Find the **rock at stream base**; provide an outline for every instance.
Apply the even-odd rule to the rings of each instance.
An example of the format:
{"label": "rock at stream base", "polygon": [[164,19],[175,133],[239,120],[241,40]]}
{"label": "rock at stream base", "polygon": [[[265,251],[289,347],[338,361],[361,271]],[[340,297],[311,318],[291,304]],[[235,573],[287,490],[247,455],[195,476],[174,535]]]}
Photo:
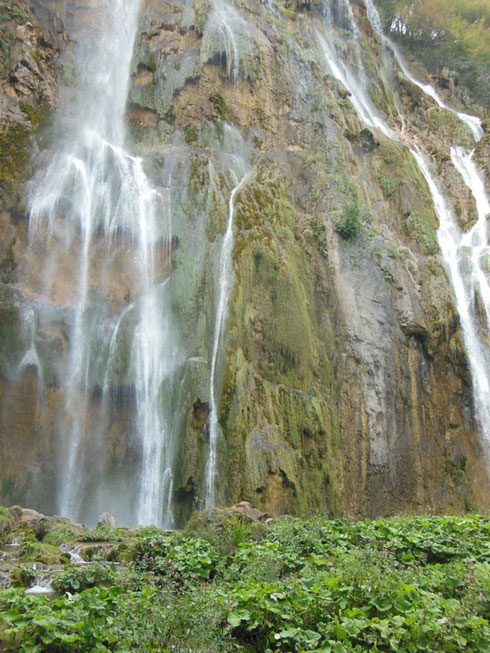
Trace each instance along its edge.
{"label": "rock at stream base", "polygon": [[252,521],[264,521],[267,519],[274,519],[275,516],[269,512],[264,512],[256,508],[252,507],[250,501],[240,501],[239,503],[234,505],[228,510],[232,513],[243,515],[247,520]]}
{"label": "rock at stream base", "polygon": [[109,513],[105,512],[100,515],[100,516],[97,522],[97,528],[104,526],[108,526],[110,529],[115,530],[116,528],[116,522],[115,518]]}

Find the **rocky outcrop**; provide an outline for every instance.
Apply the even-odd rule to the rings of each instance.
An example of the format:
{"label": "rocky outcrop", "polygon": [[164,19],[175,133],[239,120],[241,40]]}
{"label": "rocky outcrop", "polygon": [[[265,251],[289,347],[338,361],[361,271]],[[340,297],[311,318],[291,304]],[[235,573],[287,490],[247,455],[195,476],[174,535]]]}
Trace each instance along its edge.
{"label": "rocky outcrop", "polygon": [[43,539],[50,531],[57,530],[63,530],[68,532],[74,537],[82,536],[86,532],[87,528],[84,524],[76,523],[64,517],[56,516],[46,516],[34,510],[15,505],[8,508],[8,512],[12,515],[12,520],[11,527],[17,529],[22,528],[31,529],[39,540]]}
{"label": "rocky outcrop", "polygon": [[[344,87],[329,76],[314,43],[323,18],[315,4],[283,8],[272,17],[258,1],[240,5],[146,1],[142,7],[128,107],[132,141],[157,189],[169,188],[175,246],[162,264],[163,274],[171,272],[172,304],[184,354],[172,396],[174,427],[180,433],[174,473],[175,515],[181,523],[203,499],[209,423],[209,380],[216,297],[216,264],[226,223],[229,195],[241,166],[249,172],[235,202],[234,283],[219,374],[221,384],[218,495],[221,506],[245,497],[263,512],[300,514],[325,511],[333,515],[385,515],[397,512],[465,510],[488,505],[488,479],[473,412],[470,379],[457,316],[436,238],[437,223],[429,191],[406,146],[360,123]],[[55,510],[57,440],[51,435],[60,430],[59,361],[66,357],[69,344],[63,309],[57,326],[36,325],[35,344],[43,362],[43,379],[35,365],[20,366],[31,340],[19,327],[19,310],[36,296],[37,274],[21,251],[26,245],[24,190],[9,191],[2,219],[3,252],[16,237],[1,309],[9,319],[2,322],[0,382],[4,409],[0,442],[2,481],[0,499]],[[129,430],[134,399],[130,385],[115,388],[104,457],[91,437],[97,426],[101,385],[94,384],[81,472],[86,480],[86,518],[97,520],[96,484],[102,484],[118,509],[121,495],[132,503],[140,452]],[[468,145],[471,137],[452,115],[438,109],[402,75],[394,82],[407,115],[406,138],[424,147],[437,163],[464,228],[474,220],[474,205],[447,157],[449,141]],[[46,32],[40,61],[47,74],[35,75],[35,39],[25,37],[22,66],[10,88],[17,104],[4,119],[23,130],[25,152],[8,174],[22,181],[29,176],[28,153],[44,146],[19,103],[27,97],[35,107],[54,102],[54,59],[60,44]],[[387,80],[376,70],[382,54],[363,18],[363,3],[355,3],[378,87],[377,102],[396,130],[400,130]],[[112,268],[115,306],[138,293],[120,260]],[[69,271],[59,282],[59,297],[69,295]],[[484,158],[485,139],[478,150]],[[35,160],[42,166],[43,152]]]}

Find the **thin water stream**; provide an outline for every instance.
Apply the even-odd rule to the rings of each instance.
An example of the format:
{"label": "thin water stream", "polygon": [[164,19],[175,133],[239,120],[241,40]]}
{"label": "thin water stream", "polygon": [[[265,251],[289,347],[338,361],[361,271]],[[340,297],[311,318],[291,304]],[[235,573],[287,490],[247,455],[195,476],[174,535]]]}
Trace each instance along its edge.
{"label": "thin water stream", "polygon": [[215,492],[217,469],[217,459],[218,425],[220,388],[217,382],[217,370],[220,352],[223,345],[230,294],[233,286],[232,252],[233,248],[233,222],[235,207],[235,199],[236,195],[246,182],[248,175],[246,172],[232,189],[229,200],[226,230],[222,242],[219,260],[218,293],[215,321],[210,376],[210,403],[209,428],[209,451],[206,471],[205,506],[209,508],[215,505]]}

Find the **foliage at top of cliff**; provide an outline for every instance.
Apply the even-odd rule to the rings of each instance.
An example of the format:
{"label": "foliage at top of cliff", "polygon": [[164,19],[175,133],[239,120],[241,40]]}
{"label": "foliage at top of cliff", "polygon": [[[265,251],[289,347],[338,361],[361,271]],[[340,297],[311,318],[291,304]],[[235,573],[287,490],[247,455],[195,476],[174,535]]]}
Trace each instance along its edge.
{"label": "foliage at top of cliff", "polygon": [[487,0],[376,0],[385,21],[385,29],[403,45],[419,57],[430,72],[438,74],[445,66],[457,74],[459,84],[465,86],[471,94],[471,99],[485,107],[486,111],[490,111],[490,5]]}

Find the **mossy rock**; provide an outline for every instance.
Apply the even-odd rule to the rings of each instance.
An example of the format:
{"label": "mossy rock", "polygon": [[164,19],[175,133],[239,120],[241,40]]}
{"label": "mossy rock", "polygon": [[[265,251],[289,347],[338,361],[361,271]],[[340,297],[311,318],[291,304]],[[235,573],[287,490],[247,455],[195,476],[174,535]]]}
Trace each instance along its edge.
{"label": "mossy rock", "polygon": [[6,122],[0,128],[0,186],[3,197],[13,194],[21,177],[25,176],[26,167],[30,157],[30,129],[24,124]]}
{"label": "mossy rock", "polygon": [[54,545],[38,541],[38,540],[33,537],[23,541],[22,546],[23,551],[21,557],[23,561],[30,560],[28,561],[40,562],[44,564],[51,565],[56,564],[61,562],[61,556],[65,555],[65,561],[69,560],[67,555],[62,553],[58,547]]}
{"label": "mossy rock", "polygon": [[14,301],[14,294],[10,287],[6,285],[0,284],[0,373],[8,377],[11,373],[17,362],[17,352],[21,350],[20,334],[21,332],[21,325],[19,313]]}

